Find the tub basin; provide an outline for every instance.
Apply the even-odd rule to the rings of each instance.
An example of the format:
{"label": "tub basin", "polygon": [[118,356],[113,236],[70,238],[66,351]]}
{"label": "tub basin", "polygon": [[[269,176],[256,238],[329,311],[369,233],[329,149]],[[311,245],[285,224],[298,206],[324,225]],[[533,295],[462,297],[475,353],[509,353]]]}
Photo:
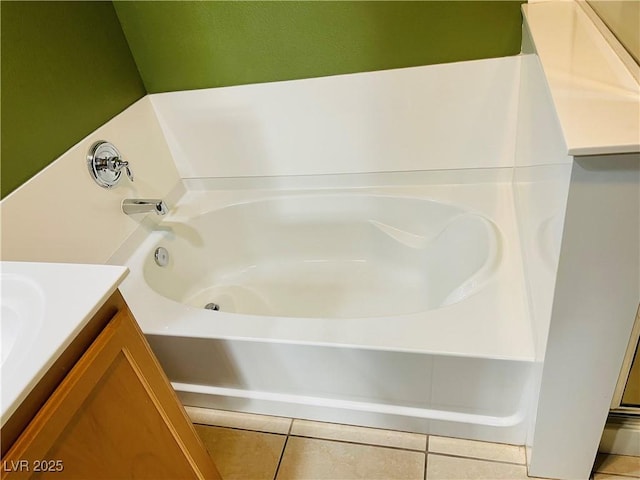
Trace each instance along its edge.
{"label": "tub basin", "polygon": [[184,234],[165,239],[156,246],[167,249],[171,259],[169,265],[160,268],[150,256],[144,266],[146,282],[160,295],[199,309],[214,303],[224,312],[281,317],[326,318],[350,318],[398,315],[425,311],[453,304],[479,291],[497,269],[500,257],[500,233],[493,223],[484,216],[454,206],[428,200],[385,196],[324,195],[280,198],[238,204],[206,213],[190,220]]}

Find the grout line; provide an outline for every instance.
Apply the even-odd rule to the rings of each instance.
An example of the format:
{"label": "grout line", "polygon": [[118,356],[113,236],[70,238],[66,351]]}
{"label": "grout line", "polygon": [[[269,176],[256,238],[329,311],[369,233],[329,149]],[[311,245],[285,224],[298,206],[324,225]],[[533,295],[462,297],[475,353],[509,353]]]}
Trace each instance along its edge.
{"label": "grout line", "polygon": [[274,474],[273,480],[276,480],[278,475],[279,471],[285,452],[288,442],[289,437],[288,434],[283,445],[280,457],[275,471]]}
{"label": "grout line", "polygon": [[[249,429],[251,428],[238,427],[223,425],[214,425],[201,423],[197,422],[193,422],[193,424],[205,427],[220,428],[228,429],[233,430],[243,431],[269,434],[283,436],[287,436],[288,433],[277,432],[261,430]],[[290,427],[289,430],[290,432]]]}
{"label": "grout line", "polygon": [[279,471],[285,452],[288,442],[293,425],[294,418],[289,418],[290,422],[289,427],[285,441],[283,445],[281,453],[276,470],[275,471],[273,480],[276,480],[278,475]]}
{"label": "grout line", "polygon": [[[427,434],[406,430],[397,430],[389,428],[375,427],[362,425],[343,423],[325,421],[317,420],[312,420],[301,418],[293,418],[292,423],[296,420],[303,422],[317,423],[325,425],[333,425],[339,427],[352,427],[356,429],[370,430],[388,432],[400,433],[404,433],[412,435],[423,435],[428,436]],[[280,418],[286,418],[285,416]]]}
{"label": "grout line", "polygon": [[355,441],[343,440],[305,435],[295,434],[289,434],[290,437],[298,438],[302,438],[326,441],[356,445],[367,446],[381,448],[385,448],[395,450],[417,453],[425,453],[425,451],[421,449],[414,449],[385,445],[376,444],[359,442]]}
{"label": "grout line", "polygon": [[435,452],[427,452],[431,455],[436,455],[454,458],[467,459],[487,462],[492,463],[497,463],[509,465],[520,466],[527,468],[526,464],[520,463],[501,460],[496,460],[476,457],[472,457],[461,455],[445,453]]}
{"label": "grout line", "polygon": [[426,435],[425,450],[425,455],[424,476],[424,480],[427,480],[427,470],[428,466],[429,450],[430,435]]}
{"label": "grout line", "polygon": [[429,455],[426,451],[425,453],[425,457],[424,472],[424,480],[427,480],[428,462],[429,460]]}
{"label": "grout line", "polygon": [[[188,417],[192,423],[207,426],[214,426],[234,428],[238,428],[267,433],[283,433],[265,429],[254,429],[247,427],[240,427],[230,424],[243,423],[259,423],[261,418],[263,423],[269,423],[272,421],[285,420],[289,420],[289,428],[293,420],[289,417],[257,413],[242,412],[233,410],[227,410],[204,407],[184,406]],[[210,417],[216,417],[218,412],[223,418],[227,413],[238,417],[228,422],[230,425],[223,425]],[[193,411],[193,416],[188,412]],[[240,422],[243,418],[246,422]],[[206,414],[201,412],[206,410]]]}

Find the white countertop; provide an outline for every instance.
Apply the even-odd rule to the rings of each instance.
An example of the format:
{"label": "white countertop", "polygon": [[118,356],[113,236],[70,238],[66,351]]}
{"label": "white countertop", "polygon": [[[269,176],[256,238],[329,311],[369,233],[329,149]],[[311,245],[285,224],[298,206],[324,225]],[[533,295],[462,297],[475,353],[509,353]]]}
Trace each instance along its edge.
{"label": "white countertop", "polygon": [[2,297],[2,329],[5,339],[9,336],[10,320],[15,325],[20,317],[26,328],[21,332],[15,345],[9,352],[5,352],[0,372],[1,378],[1,420],[3,425],[32,389],[102,305],[116,289],[129,271],[126,267],[114,266],[18,262],[0,262]]}
{"label": "white countertop", "polygon": [[529,27],[534,45],[542,65],[570,155],[587,155],[640,152],[640,86],[630,72],[586,14],[575,1],[548,1],[523,5],[524,18]]}

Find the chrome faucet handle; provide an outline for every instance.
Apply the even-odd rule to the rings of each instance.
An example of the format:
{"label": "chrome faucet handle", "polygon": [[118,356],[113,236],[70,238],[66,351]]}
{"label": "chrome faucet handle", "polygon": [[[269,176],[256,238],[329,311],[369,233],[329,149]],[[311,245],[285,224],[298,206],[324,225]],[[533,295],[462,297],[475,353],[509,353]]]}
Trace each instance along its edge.
{"label": "chrome faucet handle", "polygon": [[133,175],[131,170],[129,166],[129,161],[124,160],[120,157],[114,157],[106,159],[106,167],[112,171],[117,173],[124,169],[130,181],[133,182]]}
{"label": "chrome faucet handle", "polygon": [[96,183],[104,188],[111,188],[117,184],[124,169],[127,176],[132,183],[133,181],[133,175],[128,161],[122,159],[120,152],[111,143],[104,141],[97,141],[91,148],[87,156],[87,164],[89,172]]}
{"label": "chrome faucet handle", "polygon": [[131,170],[129,166],[128,167],[128,162],[126,162],[125,169],[127,176],[132,183],[134,180],[134,178]]}

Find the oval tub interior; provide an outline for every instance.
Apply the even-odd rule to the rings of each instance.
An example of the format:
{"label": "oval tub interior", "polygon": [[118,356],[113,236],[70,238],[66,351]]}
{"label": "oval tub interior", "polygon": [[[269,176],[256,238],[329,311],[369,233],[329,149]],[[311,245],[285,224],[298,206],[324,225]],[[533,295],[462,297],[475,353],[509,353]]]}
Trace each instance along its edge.
{"label": "oval tub interior", "polygon": [[157,265],[150,253],[144,264],[144,279],[158,293],[175,301],[199,308],[214,302],[225,312],[267,316],[321,318],[351,318],[408,314],[434,309],[461,301],[481,289],[498,266],[500,247],[500,232],[489,219],[456,206],[424,199],[366,195],[322,195],[318,196],[293,196],[240,203],[200,215],[183,224],[173,224],[171,232],[155,246],[167,248],[170,255],[169,265],[162,267]]}

